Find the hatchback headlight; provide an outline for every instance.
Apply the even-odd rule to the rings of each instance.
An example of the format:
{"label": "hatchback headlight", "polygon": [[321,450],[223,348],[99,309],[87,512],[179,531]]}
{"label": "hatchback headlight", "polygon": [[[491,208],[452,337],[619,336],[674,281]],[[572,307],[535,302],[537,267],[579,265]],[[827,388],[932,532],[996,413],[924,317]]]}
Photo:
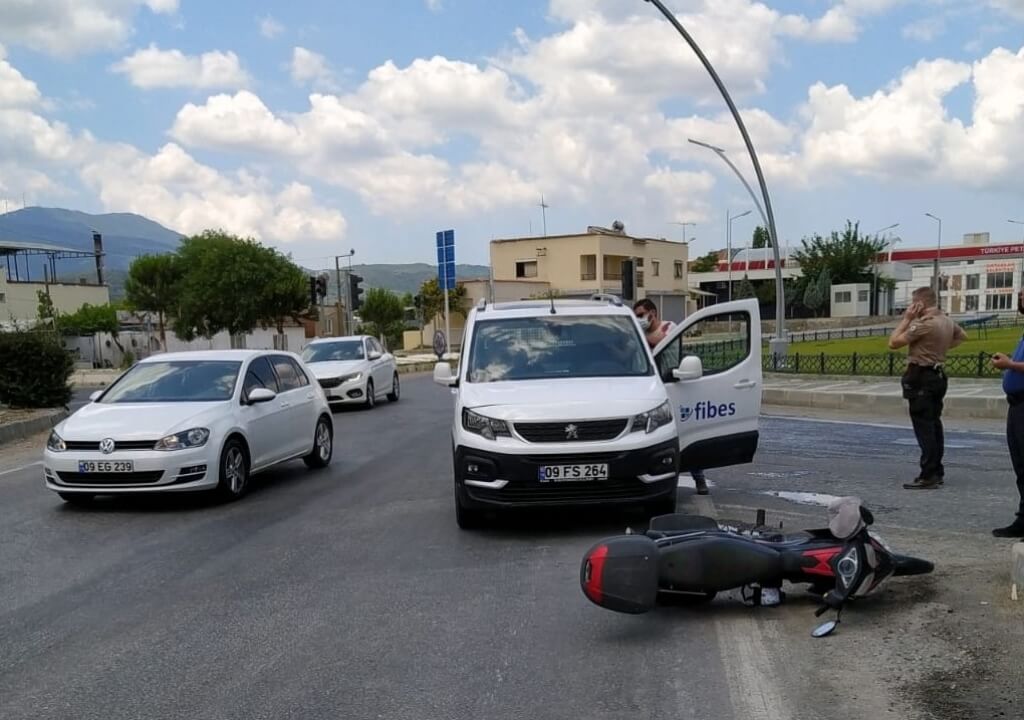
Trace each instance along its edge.
{"label": "hatchback headlight", "polygon": [[464,408],[463,413],[463,428],[469,432],[480,435],[488,439],[493,440],[498,436],[511,436],[508,424],[504,421],[483,416],[470,410]]}
{"label": "hatchback headlight", "polygon": [[643,430],[648,434],[663,426],[673,421],[670,403],[666,400],[663,404],[652,410],[635,416],[632,421],[632,429],[634,432]]}
{"label": "hatchback headlight", "polygon": [[64,440],[54,431],[52,430],[47,442],[47,449],[54,452],[62,452],[66,450],[66,446]]}
{"label": "hatchback headlight", "polygon": [[204,428],[195,428],[167,436],[157,442],[154,449],[158,450],[169,451],[193,448],[203,446],[208,440],[210,433],[208,429]]}

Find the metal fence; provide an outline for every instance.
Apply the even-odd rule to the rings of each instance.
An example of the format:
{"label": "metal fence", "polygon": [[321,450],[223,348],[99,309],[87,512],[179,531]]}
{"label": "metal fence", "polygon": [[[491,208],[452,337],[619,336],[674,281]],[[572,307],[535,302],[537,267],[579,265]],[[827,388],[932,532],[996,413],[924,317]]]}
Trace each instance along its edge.
{"label": "metal fence", "polygon": [[[816,342],[873,337],[888,337],[898,324],[895,320],[891,325],[872,327],[858,327],[812,330],[788,333],[789,341],[795,343],[812,341]],[[954,317],[953,319],[964,327],[969,333],[981,327],[987,330],[1009,327],[1018,327],[1022,325],[1020,317],[1016,314],[998,316],[981,324],[974,322],[977,318],[969,317]],[[766,332],[763,336],[765,343],[775,336]]]}
{"label": "metal fence", "polygon": [[[768,372],[802,374],[866,376],[899,376],[904,372],[906,361],[905,355],[897,353],[873,354],[849,354],[841,355],[821,353],[792,353],[783,357],[763,354],[763,369]],[[1002,373],[991,365],[991,354],[982,352],[976,354],[947,356],[944,368],[948,376],[966,378],[998,378]]]}

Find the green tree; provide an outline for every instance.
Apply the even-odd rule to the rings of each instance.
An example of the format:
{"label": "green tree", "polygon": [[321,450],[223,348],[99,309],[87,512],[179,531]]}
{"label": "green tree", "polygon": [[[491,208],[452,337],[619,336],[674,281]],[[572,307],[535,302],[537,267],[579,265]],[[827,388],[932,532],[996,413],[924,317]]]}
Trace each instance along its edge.
{"label": "green tree", "polygon": [[699,273],[704,272],[711,272],[717,269],[719,261],[719,253],[716,251],[712,251],[694,261],[691,266],[691,272]]}
{"label": "green tree", "polygon": [[182,266],[178,261],[178,256],[174,254],[140,256],[131,263],[125,282],[125,299],[127,307],[132,310],[157,313],[159,335],[162,348],[167,350],[166,333],[166,317],[175,313],[179,299],[179,285],[182,274]]}
{"label": "green tree", "polygon": [[[802,248],[793,253],[793,259],[798,263],[802,273],[799,289],[802,297],[813,282],[825,273],[832,283],[838,284],[871,282],[873,264],[885,245],[885,241],[859,234],[859,225],[848,221],[843,233],[833,231],[828,238],[817,235],[802,240]],[[823,300],[828,301],[827,292]]]}
{"label": "green tree", "polygon": [[819,316],[821,309],[829,307],[829,298],[831,286],[831,280],[828,274],[827,270],[822,270],[817,277],[807,284],[802,297],[804,306],[813,311],[816,317]]}
{"label": "green tree", "polygon": [[178,288],[178,304],[173,323],[174,331],[185,340],[212,336],[223,330],[234,335],[247,333],[258,327],[275,327],[281,333],[286,318],[298,319],[309,309],[305,274],[284,255],[251,239],[245,239],[220,231],[208,230],[199,235],[185,238],[177,252],[177,261],[183,269]]}
{"label": "green tree", "polygon": [[[422,299],[422,308],[426,322],[431,322],[439,315],[443,314],[444,306],[444,293],[435,277],[423,282],[420,289],[420,295]],[[457,313],[465,316],[464,304],[466,296],[466,290],[464,284],[457,284],[455,290],[448,292],[449,300],[448,305],[450,313]]]}
{"label": "green tree", "polygon": [[745,274],[737,287],[733,297],[736,299],[756,298],[756,292],[748,276]]}
{"label": "green tree", "polygon": [[756,249],[771,247],[770,235],[767,229],[762,226],[758,226],[753,230],[752,247]]}
{"label": "green tree", "polygon": [[114,304],[94,305],[85,303],[74,313],[60,315],[56,320],[56,326],[61,334],[65,336],[93,336],[100,333],[110,334],[114,343],[124,356],[126,350],[121,343],[119,337],[120,324],[117,315],[117,308]]}
{"label": "green tree", "polygon": [[372,325],[376,330],[375,334],[381,334],[384,329],[397,323],[402,323],[404,316],[404,308],[401,298],[391,291],[381,288],[373,288],[368,291],[360,312],[360,317],[364,323]]}

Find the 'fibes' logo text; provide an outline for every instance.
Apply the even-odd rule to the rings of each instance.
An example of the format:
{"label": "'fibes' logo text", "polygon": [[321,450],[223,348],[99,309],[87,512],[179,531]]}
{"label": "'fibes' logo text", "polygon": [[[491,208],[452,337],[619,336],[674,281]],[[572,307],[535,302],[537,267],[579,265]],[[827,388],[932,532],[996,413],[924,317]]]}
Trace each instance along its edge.
{"label": "'fibes' logo text", "polygon": [[698,421],[732,416],[736,414],[736,408],[735,403],[725,403],[717,404],[706,401],[700,401],[692,407],[684,406],[680,406],[680,419],[683,423],[692,417],[692,418]]}

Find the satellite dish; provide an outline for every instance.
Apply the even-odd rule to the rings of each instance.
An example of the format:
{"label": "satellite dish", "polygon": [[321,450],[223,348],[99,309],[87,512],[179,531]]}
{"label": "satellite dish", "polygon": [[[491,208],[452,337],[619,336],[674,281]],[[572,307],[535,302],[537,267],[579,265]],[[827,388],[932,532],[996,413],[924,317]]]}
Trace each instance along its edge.
{"label": "satellite dish", "polygon": [[612,223],[612,229],[618,232],[624,232],[625,228],[624,223],[618,220],[617,220]]}

